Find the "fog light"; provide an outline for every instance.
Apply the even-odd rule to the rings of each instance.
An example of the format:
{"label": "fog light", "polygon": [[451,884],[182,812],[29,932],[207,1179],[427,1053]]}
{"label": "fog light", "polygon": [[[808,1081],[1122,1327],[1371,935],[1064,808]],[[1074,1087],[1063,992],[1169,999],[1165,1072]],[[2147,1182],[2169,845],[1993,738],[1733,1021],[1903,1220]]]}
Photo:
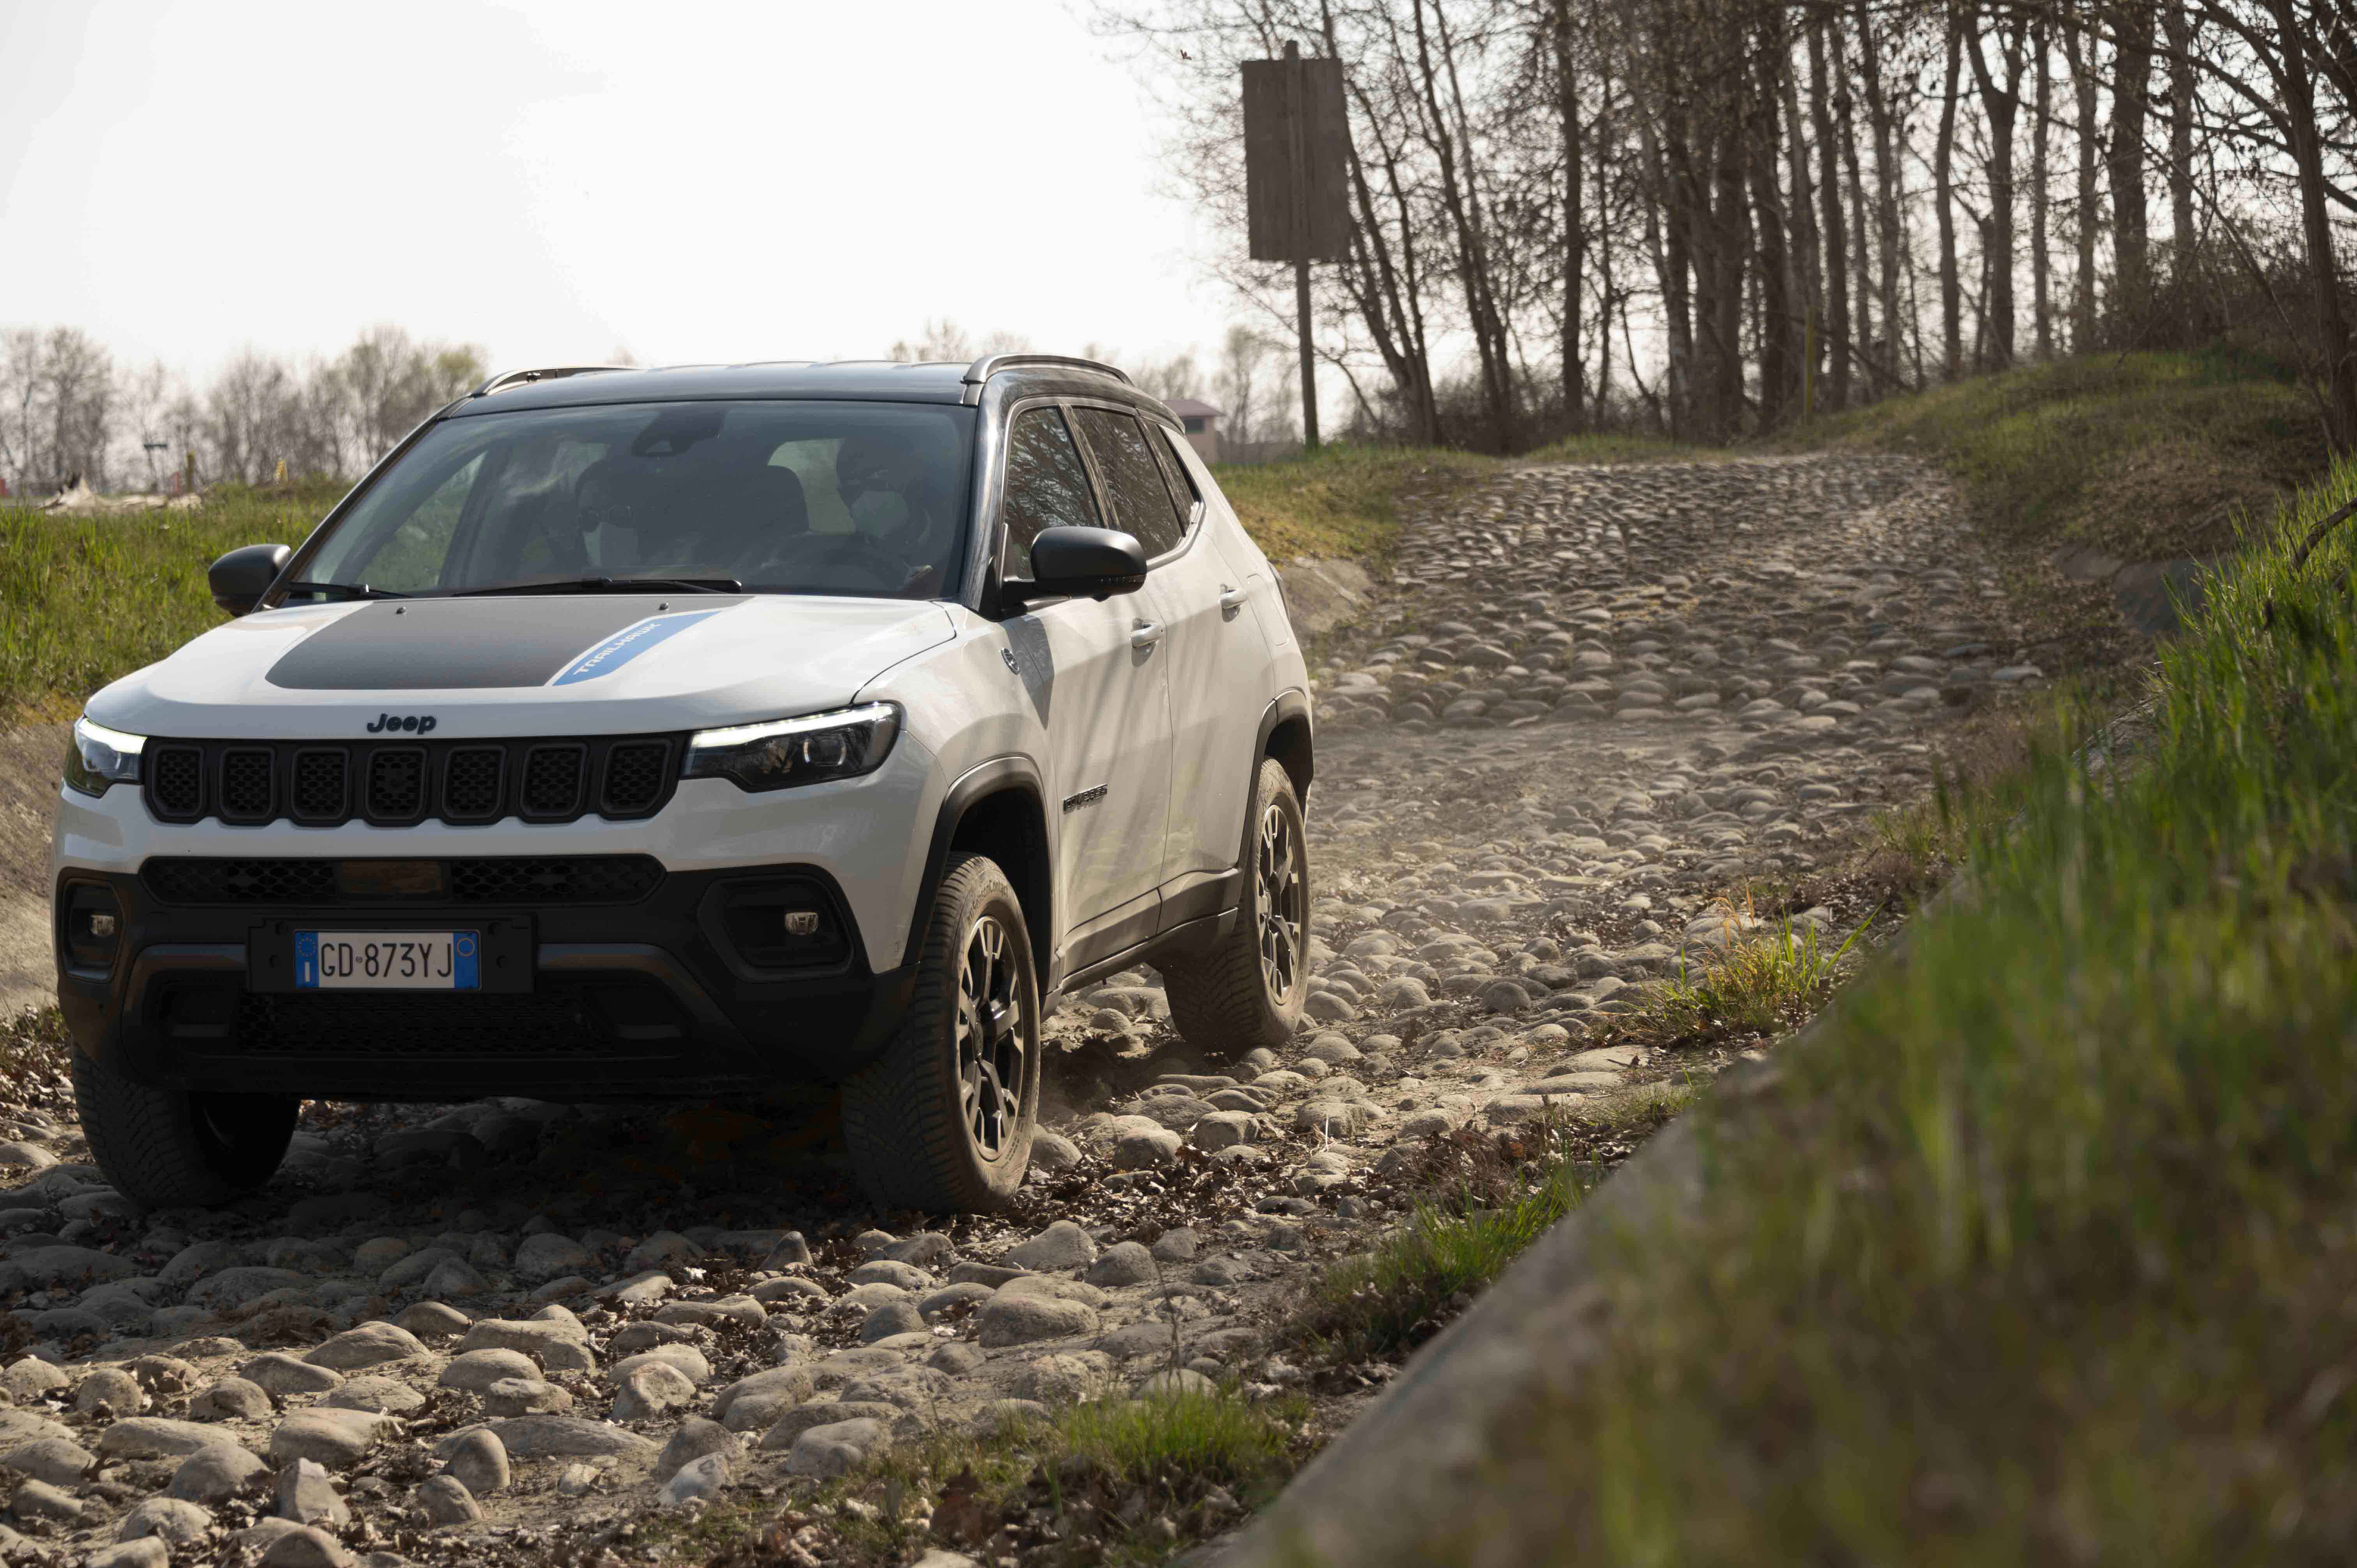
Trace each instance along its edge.
{"label": "fog light", "polygon": [[839,966],[853,957],[848,928],[832,896],[813,879],[784,875],[774,880],[737,882],[717,887],[705,908],[708,931],[746,968],[753,971],[814,970]]}
{"label": "fog light", "polygon": [[120,932],[120,907],[111,887],[90,883],[74,883],[60,892],[60,934],[69,968],[102,973],[111,972],[116,956]]}

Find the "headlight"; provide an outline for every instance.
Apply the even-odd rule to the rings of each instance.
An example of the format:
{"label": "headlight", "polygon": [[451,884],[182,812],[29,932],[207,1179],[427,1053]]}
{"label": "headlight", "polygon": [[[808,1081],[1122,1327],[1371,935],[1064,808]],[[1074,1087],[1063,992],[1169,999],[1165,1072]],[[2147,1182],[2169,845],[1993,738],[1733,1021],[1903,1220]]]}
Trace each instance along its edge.
{"label": "headlight", "polygon": [[63,781],[73,789],[92,797],[102,796],[113,782],[136,783],[140,776],[140,761],[145,737],[112,730],[84,717],[75,723],[63,767]]}
{"label": "headlight", "polygon": [[889,754],[900,727],[901,711],[896,703],[882,703],[791,719],[703,731],[691,736],[683,769],[683,778],[727,778],[748,791],[762,791],[863,775],[879,767]]}

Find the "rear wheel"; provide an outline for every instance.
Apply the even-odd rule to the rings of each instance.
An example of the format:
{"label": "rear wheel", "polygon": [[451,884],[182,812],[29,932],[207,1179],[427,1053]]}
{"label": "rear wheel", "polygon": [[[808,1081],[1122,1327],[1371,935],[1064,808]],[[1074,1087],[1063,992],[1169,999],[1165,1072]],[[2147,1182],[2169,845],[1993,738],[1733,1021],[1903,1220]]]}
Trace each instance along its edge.
{"label": "rear wheel", "polygon": [[1161,966],[1175,1027],[1190,1047],[1214,1059],[1231,1059],[1260,1047],[1275,1048],[1292,1037],[1300,1022],[1307,995],[1309,892],[1304,815],[1290,777],[1279,761],[1263,759],[1255,780],[1253,831],[1237,920],[1210,952]]}
{"label": "rear wheel", "polygon": [[1033,1140],[1040,1075],[1039,988],[1027,929],[1016,894],[994,862],[979,854],[952,854],[931,910],[909,1013],[881,1058],[843,1086],[843,1125],[858,1177],[872,1201],[885,1208],[977,1211],[999,1208],[1014,1196],[1026,1171]]}
{"label": "rear wheel", "polygon": [[71,1062],[79,1118],[100,1169],[117,1191],[145,1207],[215,1206],[261,1187],[277,1169],[290,1143],[300,1103],[296,1097],[193,1091],[143,1085],[77,1051]]}

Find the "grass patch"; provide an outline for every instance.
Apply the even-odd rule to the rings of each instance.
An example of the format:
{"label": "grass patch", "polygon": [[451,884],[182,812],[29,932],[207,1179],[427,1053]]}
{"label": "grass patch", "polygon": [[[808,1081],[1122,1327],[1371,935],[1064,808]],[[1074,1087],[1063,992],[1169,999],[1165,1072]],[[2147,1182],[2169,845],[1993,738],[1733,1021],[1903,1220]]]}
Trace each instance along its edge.
{"label": "grass patch", "polygon": [[898,1444],[847,1476],[825,1483],[800,1483],[782,1503],[733,1497],[702,1511],[640,1519],[611,1535],[650,1562],[701,1563],[739,1568],[809,1560],[866,1568],[905,1563],[935,1548],[1018,1560],[1028,1568],[1089,1563],[1139,1565],[1163,1563],[1238,1522],[1249,1510],[1265,1504],[1316,1447],[1308,1402],[1296,1395],[1250,1401],[1224,1392],[1145,1399],[1125,1398],[1059,1408],[1046,1421],[1016,1421],[986,1437],[939,1430]]}
{"label": "grass patch", "polygon": [[1615,463],[1706,458],[1721,455],[1644,435],[1595,435],[1569,437],[1512,460],[1442,448],[1330,445],[1311,455],[1260,465],[1213,465],[1218,483],[1247,531],[1272,560],[1281,563],[1298,557],[1355,559],[1372,567],[1388,561],[1397,532],[1397,501],[1409,489],[1447,487],[1526,462]]}
{"label": "grass patch", "polygon": [[2355,465],[2300,498],[2264,549],[2233,566],[2187,637],[2159,649],[2158,699],[2136,768],[2116,768],[2086,727],[2032,741],[2018,806],[1972,836],[1973,897],[1929,911],[1912,927],[1908,959],[1848,989],[1813,1043],[1740,1102],[1699,1108],[1703,1189],[1693,1205],[1598,1240],[1605,1308],[1595,1359],[1498,1413],[1486,1472],[1394,1561],[1910,1562],[1964,1564],[2097,1560],[2183,1563],[2339,1561],[2357,1524],[2357,542],[2342,532],[2294,576],[2282,543],[2357,490]]}
{"label": "grass patch", "polygon": [[1573,1206],[1577,1189],[1573,1167],[1562,1164],[1498,1207],[1475,1207],[1462,1195],[1450,1207],[1424,1203],[1371,1252],[1338,1264],[1318,1283],[1297,1323],[1297,1331],[1329,1359],[1340,1361],[1396,1358],[1429,1338]]}
{"label": "grass patch", "polygon": [[1281,564],[1297,557],[1356,559],[1372,567],[1388,560],[1397,533],[1397,499],[1404,489],[1416,486],[1444,486],[1495,470],[1499,460],[1474,454],[1429,448],[1330,445],[1312,454],[1283,461],[1254,465],[1216,465],[1213,470],[1221,489],[1248,532],[1272,560]]}
{"label": "grass patch", "polygon": [[1981,376],[1815,421],[1778,439],[1776,445],[1924,453],[1939,459],[1962,481],[1977,511],[1998,537],[2011,542],[2087,546],[2128,561],[2222,553],[2236,546],[2243,518],[2269,516],[2284,497],[2323,474],[2330,461],[2312,405],[2289,375],[2270,363],[2219,351],[2093,356]]}
{"label": "grass patch", "polygon": [[197,510],[87,516],[0,507],[0,724],[73,717],[92,691],[159,658],[224,619],[205,585],[206,567],[227,550],[254,542],[300,543],[335,499],[314,487],[280,491],[242,489],[213,498]]}
{"label": "grass patch", "polygon": [[1662,1044],[1703,1043],[1738,1037],[1779,1035],[1799,1027],[1815,1014],[1835,987],[1845,960],[1867,928],[1861,924],[1836,946],[1827,944],[1813,923],[1780,919],[1771,929],[1760,929],[1747,896],[1744,908],[1726,898],[1719,901],[1726,940],[1720,950],[1693,964],[1682,960],[1677,973],[1655,991],[1645,1012],[1631,1015],[1614,1030],[1615,1037],[1634,1037]]}
{"label": "grass patch", "polygon": [[1525,454],[1519,461],[1532,463],[1623,464],[1647,462],[1722,460],[1732,455],[1721,449],[1697,446],[1674,441],[1663,435],[1640,433],[1593,433],[1565,437]]}

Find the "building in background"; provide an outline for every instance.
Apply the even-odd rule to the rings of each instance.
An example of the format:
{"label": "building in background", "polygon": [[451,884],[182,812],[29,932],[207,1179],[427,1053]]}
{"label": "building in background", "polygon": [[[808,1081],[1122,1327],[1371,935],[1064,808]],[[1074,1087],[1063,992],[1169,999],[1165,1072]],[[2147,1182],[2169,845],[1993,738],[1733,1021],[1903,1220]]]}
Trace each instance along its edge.
{"label": "building in background", "polygon": [[1221,461],[1218,423],[1224,412],[1215,405],[1197,399],[1182,397],[1168,400],[1166,406],[1179,418],[1186,438],[1206,463]]}

